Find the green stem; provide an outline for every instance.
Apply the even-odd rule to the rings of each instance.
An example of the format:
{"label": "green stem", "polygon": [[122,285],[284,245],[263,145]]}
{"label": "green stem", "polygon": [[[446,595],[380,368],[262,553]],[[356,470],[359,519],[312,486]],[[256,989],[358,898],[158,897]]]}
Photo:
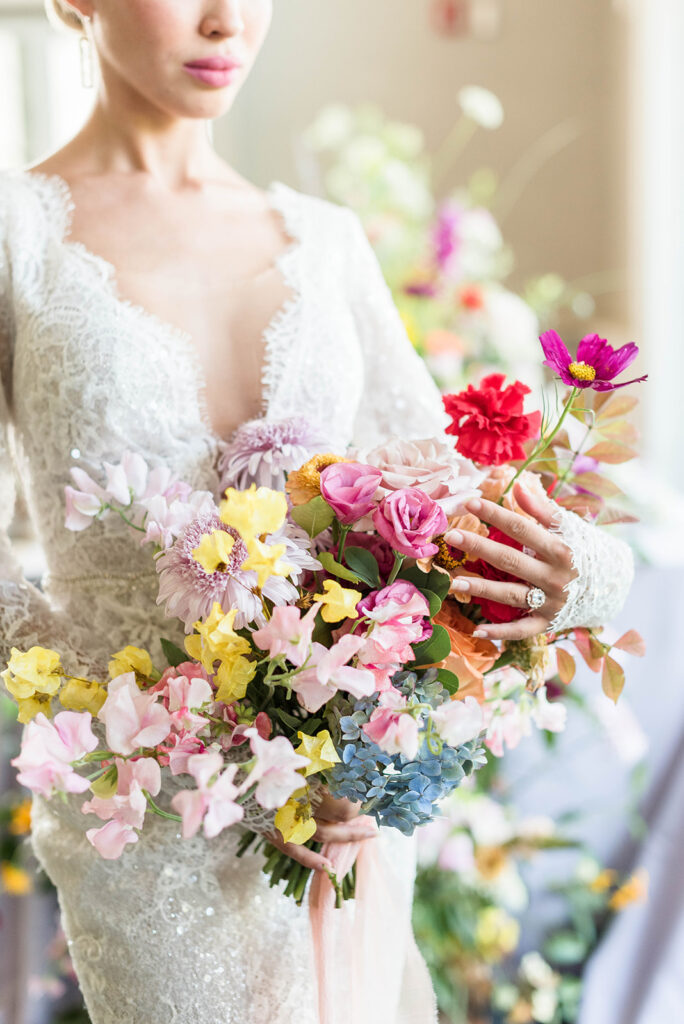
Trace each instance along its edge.
{"label": "green stem", "polygon": [[150,795],[146,790],[142,790],[152,811],[159,816],[168,820],[172,820],[181,823],[182,821],[182,817],[165,811],[158,807]]}
{"label": "green stem", "polygon": [[388,586],[395,581],[406,557],[403,553],[395,552],[395,558],[393,567],[387,582],[387,586]]}
{"label": "green stem", "polygon": [[517,471],[505,489],[499,500],[498,504],[502,505],[505,498],[521,475],[527,468],[531,464],[535,461],[537,457],[545,451],[559,432],[568,414],[571,410],[574,403],[575,399],[580,392],[579,388],[574,387],[569,397],[566,402],[561,415],[556,425],[550,434],[541,438],[540,443],[536,445],[532,452]]}
{"label": "green stem", "polygon": [[347,536],[351,529],[351,526],[347,526],[343,524],[340,524],[340,531],[341,537],[339,545],[337,559],[338,563],[343,564],[343,557],[346,544]]}

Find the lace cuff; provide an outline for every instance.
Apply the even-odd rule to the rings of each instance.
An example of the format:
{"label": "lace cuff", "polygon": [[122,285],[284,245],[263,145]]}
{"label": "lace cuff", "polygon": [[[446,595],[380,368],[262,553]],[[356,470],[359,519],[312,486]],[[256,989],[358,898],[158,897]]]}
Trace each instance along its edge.
{"label": "lace cuff", "polygon": [[576,627],[592,628],[607,624],[621,611],[634,579],[634,563],[631,548],[623,541],[614,537],[573,512],[558,507],[550,530],[558,534],[571,551],[573,567],[578,575],[566,585],[567,601],[551,623],[550,630],[558,632]]}

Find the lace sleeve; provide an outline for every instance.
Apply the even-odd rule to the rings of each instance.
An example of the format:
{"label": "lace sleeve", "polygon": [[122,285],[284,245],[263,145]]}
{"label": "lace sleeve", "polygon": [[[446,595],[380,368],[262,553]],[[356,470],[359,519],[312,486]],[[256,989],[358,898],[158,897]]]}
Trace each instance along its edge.
{"label": "lace sleeve", "polygon": [[393,435],[408,439],[417,439],[443,435],[449,419],[443,408],[440,392],[425,364],[412,345],[383,274],[378,260],[357,214],[348,208],[349,239],[348,246],[350,303],[362,349],[364,372],[364,389],[354,425],[353,444],[361,446],[376,444]]}
{"label": "lace sleeve", "polygon": [[12,357],[14,322],[10,264],[6,225],[0,208],[0,571],[0,670],[5,668],[13,647],[25,650],[34,645],[53,647],[66,655],[64,662],[73,672],[85,672],[93,669],[83,652],[84,644],[74,633],[74,629],[49,603],[43,594],[26,580],[12,547],[8,532],[13,517],[16,495],[16,479],[10,445],[11,433],[9,408],[11,397]]}
{"label": "lace sleeve", "polygon": [[557,508],[552,528],[570,549],[577,576],[566,586],[567,596],[566,603],[551,624],[551,629],[556,632],[576,627],[592,628],[607,624],[617,616],[624,604],[634,579],[634,563],[632,551],[626,543],[567,509]]}

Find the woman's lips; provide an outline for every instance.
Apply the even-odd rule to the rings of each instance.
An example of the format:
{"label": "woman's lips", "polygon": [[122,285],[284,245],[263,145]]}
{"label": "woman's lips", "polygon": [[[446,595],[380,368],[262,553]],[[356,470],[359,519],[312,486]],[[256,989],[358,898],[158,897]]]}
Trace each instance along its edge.
{"label": "woman's lips", "polygon": [[238,76],[239,70],[238,66],[221,69],[214,69],[203,66],[185,64],[184,66],[186,71],[194,77],[208,85],[215,87],[224,87],[228,85]]}

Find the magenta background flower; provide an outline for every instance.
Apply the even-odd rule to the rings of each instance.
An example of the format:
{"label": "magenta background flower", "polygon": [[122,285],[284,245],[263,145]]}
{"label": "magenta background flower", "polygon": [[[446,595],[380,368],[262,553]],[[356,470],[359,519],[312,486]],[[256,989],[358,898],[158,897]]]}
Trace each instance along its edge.
{"label": "magenta background flower", "polygon": [[588,388],[601,392],[611,390],[647,380],[647,375],[620,383],[610,383],[613,379],[630,365],[638,355],[639,349],[634,343],[629,343],[616,350],[604,339],[595,334],[586,336],[579,344],[575,361],[556,331],[550,330],[541,335],[540,340],[546,358],[544,364],[557,372],[560,378],[566,385],[582,389]]}
{"label": "magenta background flower", "polygon": [[283,490],[287,473],[297,469],[317,453],[323,451],[337,451],[336,447],[326,435],[325,431],[309,420],[299,416],[271,422],[265,419],[253,419],[239,427],[232,441],[224,447],[219,463],[220,487],[222,492],[229,487],[245,490],[253,481],[259,486],[266,486],[276,490]]}
{"label": "magenta background flower", "polygon": [[48,799],[54,790],[75,793],[85,792],[89,787],[88,780],[77,774],[71,765],[96,748],[97,740],[91,729],[91,715],[87,712],[61,711],[51,723],[42,712],[24,726],[20,754],[10,762],[18,769],[18,782]]}
{"label": "magenta background flower", "polygon": [[322,471],[320,475],[320,488],[323,496],[335,513],[342,524],[350,526],[357,522],[375,507],[374,496],[382,479],[382,473],[374,467],[355,462],[333,464]]}
{"label": "magenta background flower", "polygon": [[431,541],[433,537],[443,533],[447,527],[447,518],[442,508],[422,491],[415,487],[398,490],[387,496],[373,514],[373,522],[378,532],[396,550],[409,557],[416,558],[424,558],[438,553],[438,546]]}

